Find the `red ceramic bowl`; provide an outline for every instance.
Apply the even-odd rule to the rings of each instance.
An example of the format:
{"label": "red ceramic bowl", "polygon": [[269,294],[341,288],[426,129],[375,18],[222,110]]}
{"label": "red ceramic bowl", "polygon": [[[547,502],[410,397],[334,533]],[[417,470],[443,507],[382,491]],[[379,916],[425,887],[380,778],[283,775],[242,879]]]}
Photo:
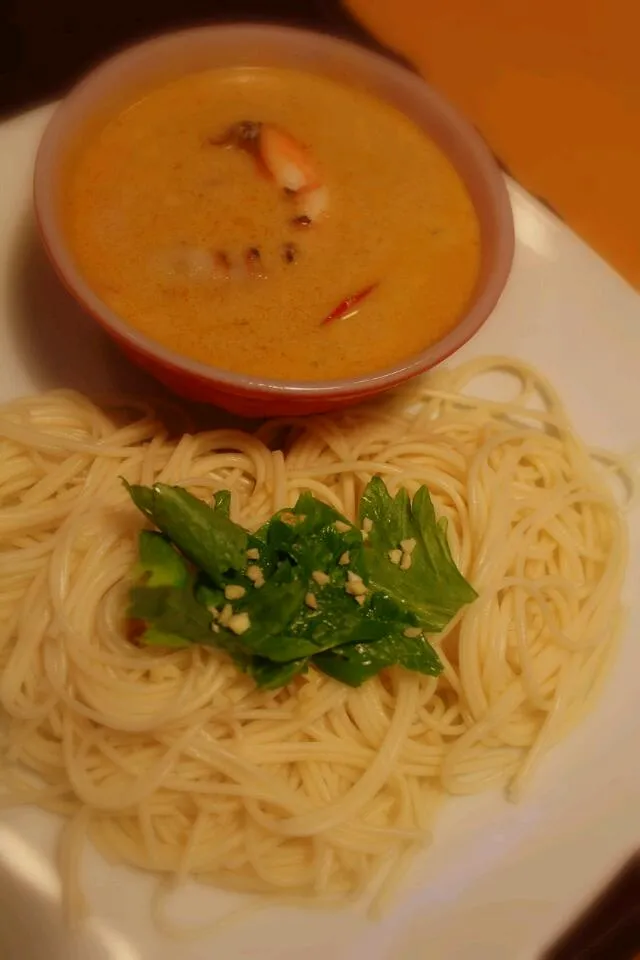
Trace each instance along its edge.
{"label": "red ceramic bowl", "polygon": [[[63,284],[133,360],[183,397],[215,404],[233,412],[252,417],[312,413],[343,406],[388,389],[437,364],[461,347],[481,326],[497,302],[508,277],[514,250],[513,218],[504,179],[485,144],[469,123],[417,76],[381,56],[331,36],[293,29],[258,25],[207,26],[156,38],[120,53],[92,71],[59,105],[41,141],[35,168],[35,211],[45,248]],[[100,300],[81,275],[68,248],[60,220],[60,198],[65,166],[75,146],[114,114],[149,90],[189,72],[236,65],[275,66],[301,69],[360,86],[399,109],[428,133],[452,161],[469,190],[481,224],[481,273],[471,302],[455,328],[438,343],[388,369],[350,379],[327,381],[286,382],[233,373],[180,356],[138,332]]]}

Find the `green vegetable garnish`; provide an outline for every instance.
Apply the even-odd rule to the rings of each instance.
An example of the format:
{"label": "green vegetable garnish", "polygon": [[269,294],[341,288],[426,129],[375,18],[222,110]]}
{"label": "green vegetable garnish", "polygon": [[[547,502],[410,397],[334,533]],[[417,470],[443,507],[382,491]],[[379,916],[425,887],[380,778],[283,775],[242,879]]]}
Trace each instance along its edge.
{"label": "green vegetable garnish", "polygon": [[436,677],[442,669],[439,657],[423,635],[441,632],[462,607],[477,596],[456,567],[447,544],[445,520],[438,521],[426,487],[420,488],[412,503],[404,491],[392,499],[380,477],[371,480],[360,503],[360,521],[366,535],[335,510],[305,492],[292,509],[279,512],[255,534],[249,534],[229,519],[230,492],[217,492],[211,507],[180,488],[159,484],[149,487],[126,485],[135,504],[161,532],[144,531],[140,536],[139,557],[130,594],[129,617],[142,627],[139,643],[174,647],[202,643],[222,649],[263,688],[279,688],[312,665],[340,681],[356,687],[385,668],[396,665]]}
{"label": "green vegetable garnish", "polygon": [[228,499],[224,496],[215,510],[180,487],[158,483],[151,487],[125,484],[134,503],[151,522],[174,543],[187,559],[209,576],[214,583],[221,584],[227,571],[242,569],[246,561],[247,533],[239,526],[233,523],[225,513],[228,508]]}
{"label": "green vegetable garnish", "polygon": [[230,516],[231,496],[230,491],[226,490],[218,491],[214,496],[214,506],[217,511],[227,518]]}
{"label": "green vegetable garnish", "polygon": [[264,689],[278,689],[288,684],[299,674],[306,671],[308,663],[307,659],[294,660],[287,663],[276,663],[260,657],[254,657],[248,667],[248,671],[258,686]]}
{"label": "green vegetable garnish", "polygon": [[168,539],[159,533],[144,530],[139,536],[139,560],[134,572],[138,580],[130,591],[129,618],[146,626],[140,639],[144,644],[177,647],[187,646],[193,642],[207,642],[211,634],[212,616],[208,609],[196,600],[194,592],[194,577],[187,564]]}
{"label": "green vegetable garnish", "polygon": [[[428,490],[424,485],[418,490],[412,502],[404,488],[392,499],[381,477],[374,477],[366,488],[361,499],[359,512],[361,525],[369,520],[371,528],[368,538],[367,563],[372,583],[379,588],[385,590],[401,604],[409,607],[415,612],[421,625],[429,635],[440,633],[463,606],[473,601],[477,594],[458,570],[451,555],[446,534],[447,525],[446,518],[436,519],[435,512]],[[401,569],[401,561],[395,565],[390,559],[390,553],[408,541],[416,541],[410,556],[410,567]]]}
{"label": "green vegetable garnish", "polygon": [[138,545],[139,559],[134,571],[134,576],[138,579],[143,580],[149,587],[161,587],[165,586],[178,587],[184,586],[189,578],[189,571],[187,565],[182,557],[173,546],[168,538],[159,533],[151,531],[143,531],[139,537]]}

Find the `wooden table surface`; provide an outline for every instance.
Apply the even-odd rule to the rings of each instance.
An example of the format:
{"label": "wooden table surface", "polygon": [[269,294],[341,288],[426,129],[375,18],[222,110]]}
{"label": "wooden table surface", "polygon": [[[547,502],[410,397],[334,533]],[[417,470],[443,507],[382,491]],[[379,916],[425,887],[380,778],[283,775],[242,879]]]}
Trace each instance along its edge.
{"label": "wooden table surface", "polygon": [[595,249],[640,291],[640,4],[637,0],[345,0],[353,12],[377,35],[406,56],[473,121],[514,176],[529,192],[542,197]]}

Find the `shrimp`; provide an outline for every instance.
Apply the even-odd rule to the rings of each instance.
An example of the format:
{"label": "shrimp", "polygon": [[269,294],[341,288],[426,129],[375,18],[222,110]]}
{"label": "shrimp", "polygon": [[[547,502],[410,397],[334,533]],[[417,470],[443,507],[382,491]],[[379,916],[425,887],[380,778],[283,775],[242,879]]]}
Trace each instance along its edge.
{"label": "shrimp", "polygon": [[320,178],[316,167],[307,148],[288,133],[272,125],[263,125],[259,142],[260,157],[265,167],[275,183],[287,193],[295,198],[299,218],[308,217],[310,221],[314,221],[324,213],[328,204],[327,190]]}
{"label": "shrimp", "polygon": [[309,149],[287,132],[272,124],[246,120],[232,125],[223,137],[208,141],[214,145],[239,148],[251,154],[275,184],[294,200],[296,211],[293,223],[298,226],[309,226],[326,211],[328,204],[328,192],[314,163]]}

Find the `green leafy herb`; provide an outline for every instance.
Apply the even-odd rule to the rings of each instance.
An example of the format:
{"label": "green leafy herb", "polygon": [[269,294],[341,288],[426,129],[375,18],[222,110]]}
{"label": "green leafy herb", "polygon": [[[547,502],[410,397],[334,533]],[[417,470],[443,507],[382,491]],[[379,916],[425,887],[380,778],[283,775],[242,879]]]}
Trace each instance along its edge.
{"label": "green leafy herb", "polygon": [[134,485],[126,485],[135,504],[151,522],[155,524],[195,566],[206,573],[214,583],[221,584],[227,571],[243,569],[246,563],[247,533],[225,515],[223,498],[223,509],[214,510],[202,501],[181,488],[158,483],[151,488]]}
{"label": "green leafy herb", "polygon": [[142,531],[139,537],[138,545],[139,555],[138,563],[134,571],[134,577],[143,581],[151,587],[169,586],[180,587],[186,584],[189,576],[188,568],[184,560],[165,536],[159,533],[151,531]]}
{"label": "green leafy herb", "polygon": [[193,577],[185,561],[163,535],[144,530],[139,536],[139,560],[134,572],[137,579],[130,591],[128,614],[130,619],[139,623],[143,629],[139,639],[144,644],[176,647],[187,646],[193,642],[207,642],[211,634],[212,614],[195,598]]}
{"label": "green leafy herb", "polygon": [[231,496],[230,491],[226,490],[215,492],[214,497],[214,507],[216,511],[227,518],[230,518]]}
{"label": "green leafy herb", "polygon": [[314,648],[310,643],[291,634],[288,627],[303,604],[306,588],[306,583],[297,568],[286,562],[282,562],[260,590],[250,586],[242,598],[232,603],[235,613],[247,613],[251,625],[239,638],[247,653],[266,658],[278,664],[313,654]]}
{"label": "green leafy herb", "polygon": [[[380,477],[373,477],[360,501],[360,523],[370,522],[371,528],[368,535],[366,560],[372,584],[415,612],[422,627],[430,634],[440,633],[463,606],[473,601],[478,596],[456,567],[446,537],[446,518],[437,520],[432,502],[426,487],[422,486],[411,501],[406,491],[401,489],[393,499]],[[410,557],[410,568],[402,569],[400,563],[393,563],[390,558],[391,551],[400,549],[403,542],[414,540],[415,545]]]}
{"label": "green leafy herb", "polygon": [[399,633],[393,636],[387,636],[375,642],[359,642],[338,646],[327,652],[318,655],[314,660],[315,665],[324,672],[342,682],[356,687],[389,666],[401,666],[409,670],[436,676],[441,673],[442,666],[435,652],[423,637],[408,638]]}
{"label": "green leafy herb", "polygon": [[248,671],[258,686],[264,689],[278,689],[288,684],[298,675],[306,671],[309,662],[306,658],[285,663],[276,663],[260,657],[256,657],[251,661]]}
{"label": "green leafy herb", "polygon": [[192,643],[206,643],[210,641],[211,614],[195,600],[192,589],[188,586],[180,588],[134,586],[130,593],[129,618],[144,624],[144,629],[139,638],[143,644],[177,647],[188,646]]}
{"label": "green leafy herb", "polygon": [[303,493],[293,508],[278,512],[263,530],[263,537],[269,548],[278,553],[284,554],[301,567],[304,572],[310,576],[318,570],[334,575],[341,573],[344,580],[344,570],[340,571],[339,561],[346,551],[350,553],[349,569],[354,569],[354,563],[362,574],[361,552],[363,544],[361,532],[333,508],[317,500],[310,493]]}
{"label": "green leafy herb", "polygon": [[[354,687],[391,665],[435,676],[442,670],[437,655],[421,632],[439,633],[464,604],[476,595],[456,568],[447,545],[444,522],[438,522],[426,487],[419,490],[412,504],[405,492],[392,499],[381,479],[375,477],[362,497],[360,515],[368,534],[366,540],[359,529],[332,508],[305,492],[292,509],[279,512],[255,534],[248,534],[229,519],[230,492],[217,492],[212,508],[180,488],[157,484],[151,488],[126,485],[135,504],[162,533],[142,532],[134,585],[131,590],[129,616],[143,626],[142,643],[169,646],[203,643],[224,649],[261,687],[274,689],[288,683],[311,665]],[[390,560],[389,553],[411,540],[411,565],[402,569]]]}

